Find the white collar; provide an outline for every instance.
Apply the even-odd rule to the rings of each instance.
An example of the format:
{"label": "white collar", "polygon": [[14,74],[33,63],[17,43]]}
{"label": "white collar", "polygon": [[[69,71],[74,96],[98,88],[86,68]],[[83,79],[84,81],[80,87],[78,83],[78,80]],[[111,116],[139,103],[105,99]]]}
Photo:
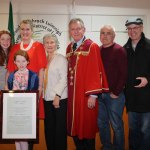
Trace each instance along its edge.
{"label": "white collar", "polygon": [[34,42],[32,38],[29,44],[25,49],[23,46],[23,41],[21,41],[20,45],[20,49],[26,51],[28,51],[32,46]]}

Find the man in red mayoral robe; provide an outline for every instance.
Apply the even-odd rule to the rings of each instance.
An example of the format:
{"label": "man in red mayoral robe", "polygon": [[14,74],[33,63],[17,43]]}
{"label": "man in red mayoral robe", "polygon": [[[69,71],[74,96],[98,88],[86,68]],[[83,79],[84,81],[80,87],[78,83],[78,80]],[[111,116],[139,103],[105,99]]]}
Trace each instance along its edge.
{"label": "man in red mayoral robe", "polygon": [[70,35],[74,40],[68,45],[66,55],[67,53],[68,65],[68,125],[67,123],[68,129],[68,135],[72,136],[77,150],[95,150],[95,137],[98,130],[97,124],[98,106],[97,98],[99,93],[106,92],[108,91],[108,86],[100,54],[100,50],[98,45],[91,40],[90,39],[86,39],[84,35],[85,29],[83,21],[79,18],[75,18],[70,21],[69,26],[69,31]]}

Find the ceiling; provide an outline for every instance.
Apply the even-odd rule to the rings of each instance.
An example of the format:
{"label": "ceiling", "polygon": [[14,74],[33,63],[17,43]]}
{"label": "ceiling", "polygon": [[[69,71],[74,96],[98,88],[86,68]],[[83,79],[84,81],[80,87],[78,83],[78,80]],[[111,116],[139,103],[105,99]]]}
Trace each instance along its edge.
{"label": "ceiling", "polygon": [[[44,4],[44,3],[47,4],[51,4],[58,5],[56,4],[68,5],[70,4],[71,5],[74,1],[76,5],[87,6],[95,6],[112,7],[118,7],[131,8],[135,8],[150,9],[150,0],[12,0],[14,4],[15,2],[17,4],[22,3],[20,4],[27,3],[25,4],[30,3],[28,4],[34,3],[35,6],[36,3],[41,4],[39,3]],[[1,1],[0,3],[5,3],[9,1],[10,0],[0,0]]]}

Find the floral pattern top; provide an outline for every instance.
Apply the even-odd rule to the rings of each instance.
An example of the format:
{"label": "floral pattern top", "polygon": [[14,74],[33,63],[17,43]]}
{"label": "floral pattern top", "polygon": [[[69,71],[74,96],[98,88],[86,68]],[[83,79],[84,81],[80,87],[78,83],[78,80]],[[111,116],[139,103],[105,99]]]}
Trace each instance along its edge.
{"label": "floral pattern top", "polygon": [[23,71],[19,71],[19,70],[15,72],[14,76],[13,85],[13,90],[26,90],[28,86],[28,78],[29,70],[27,69]]}

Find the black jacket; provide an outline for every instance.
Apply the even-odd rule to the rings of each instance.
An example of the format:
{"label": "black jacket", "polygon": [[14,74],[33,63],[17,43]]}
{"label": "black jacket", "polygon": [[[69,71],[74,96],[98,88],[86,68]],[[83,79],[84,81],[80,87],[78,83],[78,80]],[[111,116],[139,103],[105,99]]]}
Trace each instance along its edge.
{"label": "black jacket", "polygon": [[[124,46],[127,52],[128,66],[128,74],[127,81],[125,89],[126,103],[127,109],[128,111],[141,112],[150,112],[150,40],[145,37],[143,33],[142,34],[141,38],[136,47],[135,51],[133,50],[131,40],[130,38]],[[148,81],[148,83],[145,87],[141,88],[135,88],[134,86],[136,83],[136,77],[146,77]]]}

